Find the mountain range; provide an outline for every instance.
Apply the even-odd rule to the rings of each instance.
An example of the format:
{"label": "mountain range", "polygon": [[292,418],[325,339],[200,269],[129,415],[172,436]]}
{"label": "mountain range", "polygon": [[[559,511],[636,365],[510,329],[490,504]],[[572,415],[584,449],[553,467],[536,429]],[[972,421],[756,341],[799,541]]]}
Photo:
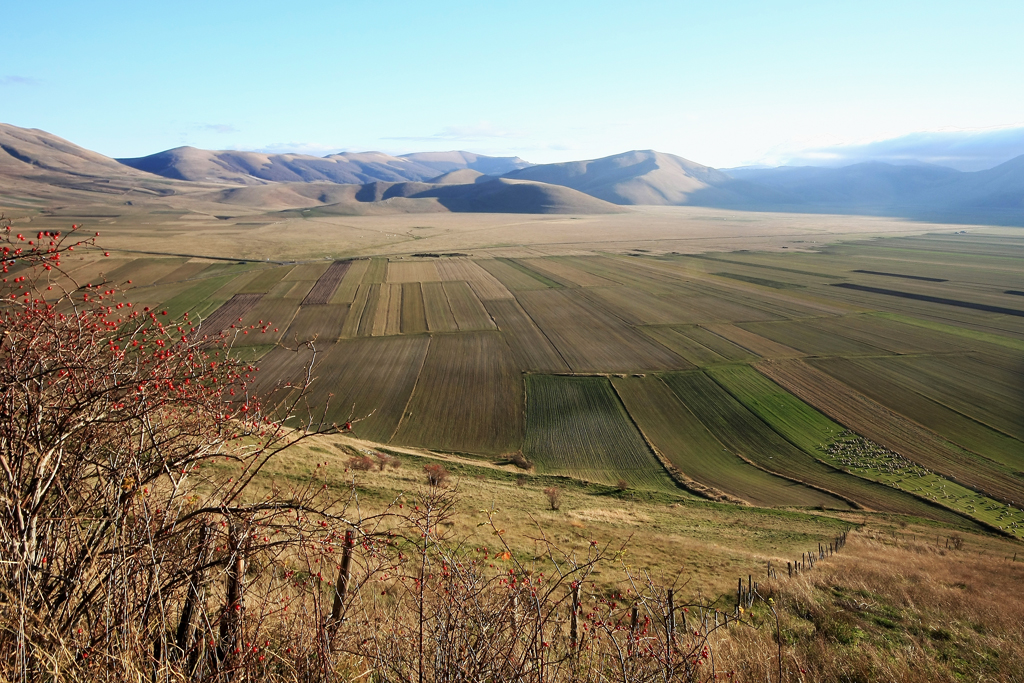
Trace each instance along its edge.
{"label": "mountain range", "polygon": [[1024,225],[1024,155],[987,170],[964,172],[940,166],[867,162],[837,168],[811,167],[748,168],[719,170],[673,155],[652,150],[632,151],[599,159],[535,165],[516,157],[490,157],[463,151],[417,153],[397,156],[376,152],[334,154],[326,156],[207,150],[183,146],[144,157],[114,160],[42,131],[0,124],[0,205],[16,200],[85,201],[97,194],[121,194],[139,199],[185,195],[209,204],[282,211],[309,209],[321,213],[352,214],[437,211],[523,213],[606,213],[626,210],[633,205],[686,205],[760,211],[885,215],[935,221]]}

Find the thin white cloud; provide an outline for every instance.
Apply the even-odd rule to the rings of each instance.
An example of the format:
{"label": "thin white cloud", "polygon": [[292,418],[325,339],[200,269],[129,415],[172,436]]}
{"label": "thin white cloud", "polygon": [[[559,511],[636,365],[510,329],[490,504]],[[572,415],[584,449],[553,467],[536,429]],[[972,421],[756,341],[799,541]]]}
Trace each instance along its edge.
{"label": "thin white cloud", "polygon": [[218,123],[219,124],[205,124],[201,126],[202,129],[208,131],[220,134],[226,134],[238,132],[238,130],[234,125]]}
{"label": "thin white cloud", "polygon": [[0,85],[6,86],[7,85],[12,85],[16,86],[19,85],[32,86],[41,84],[40,80],[35,78],[16,75],[9,75],[7,76],[0,77]]}
{"label": "thin white cloud", "polygon": [[473,141],[499,139],[515,139],[521,137],[525,134],[521,131],[496,127],[489,122],[484,121],[476,124],[448,126],[436,133],[426,136],[398,136],[381,138],[385,140],[429,142],[430,141]]}
{"label": "thin white cloud", "polygon": [[348,151],[348,148],[325,145],[320,143],[300,142],[272,143],[263,147],[247,150],[269,154],[300,154],[318,156],[323,156]]}

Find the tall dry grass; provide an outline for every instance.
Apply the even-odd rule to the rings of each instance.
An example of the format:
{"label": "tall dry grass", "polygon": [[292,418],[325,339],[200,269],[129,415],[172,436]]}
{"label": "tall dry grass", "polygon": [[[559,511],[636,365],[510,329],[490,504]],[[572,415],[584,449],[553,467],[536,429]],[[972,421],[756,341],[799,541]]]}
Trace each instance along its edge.
{"label": "tall dry grass", "polygon": [[[977,553],[968,539],[961,550],[946,550],[944,545],[897,541],[884,534],[853,533],[844,552],[817,564],[814,570],[792,579],[784,578],[764,583],[765,598],[770,597],[779,615],[783,646],[783,680],[804,681],[1024,681],[1024,602],[1020,590],[1024,576],[1024,565]],[[778,647],[770,612],[762,606],[754,609],[759,629],[735,629],[717,643],[720,660],[742,680],[778,680]]]}

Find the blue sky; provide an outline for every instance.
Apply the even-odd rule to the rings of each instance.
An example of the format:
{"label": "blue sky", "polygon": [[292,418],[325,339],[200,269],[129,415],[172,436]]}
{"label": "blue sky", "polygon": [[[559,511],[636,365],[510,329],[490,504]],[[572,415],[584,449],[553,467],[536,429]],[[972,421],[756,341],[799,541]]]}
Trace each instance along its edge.
{"label": "blue sky", "polygon": [[717,167],[790,160],[806,150],[853,146],[922,131],[1024,127],[1024,1],[777,1],[557,2],[335,1],[75,2],[7,0],[3,9],[4,41],[0,61],[0,122],[46,130],[110,156],[137,156],[185,144],[200,147],[312,152],[380,150],[392,153],[458,148],[543,162],[597,157],[631,149],[655,148]]}

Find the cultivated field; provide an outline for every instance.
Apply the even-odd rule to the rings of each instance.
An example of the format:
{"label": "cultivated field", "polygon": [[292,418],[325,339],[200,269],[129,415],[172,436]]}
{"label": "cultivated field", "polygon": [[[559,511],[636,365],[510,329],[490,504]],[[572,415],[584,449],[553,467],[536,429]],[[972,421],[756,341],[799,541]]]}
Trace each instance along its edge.
{"label": "cultivated field", "polygon": [[[261,387],[286,381],[303,367],[302,341],[316,338],[320,401],[330,396],[330,419],[356,418],[355,434],[369,440],[499,461],[521,449],[541,472],[640,490],[680,492],[760,506],[868,510],[954,526],[1024,534],[1024,315],[1022,270],[1024,238],[1006,228],[952,235],[953,229],[866,218],[841,218],[643,209],[631,215],[572,217],[431,216],[435,228],[407,216],[286,219],[272,227],[253,225],[229,247],[219,236],[243,232],[241,217],[224,221],[203,240],[188,240],[202,222],[168,215],[147,225],[111,224],[112,257],[75,256],[73,276],[81,282],[132,281],[132,297],[147,305],[204,318],[203,330],[255,324],[257,329],[238,333],[235,345],[261,360]],[[169,251],[163,231],[203,248],[203,254],[160,257],[126,250]],[[622,228],[632,219],[637,227],[625,243]],[[330,229],[330,237],[314,243],[309,236]],[[289,230],[287,244],[272,241]]]}

